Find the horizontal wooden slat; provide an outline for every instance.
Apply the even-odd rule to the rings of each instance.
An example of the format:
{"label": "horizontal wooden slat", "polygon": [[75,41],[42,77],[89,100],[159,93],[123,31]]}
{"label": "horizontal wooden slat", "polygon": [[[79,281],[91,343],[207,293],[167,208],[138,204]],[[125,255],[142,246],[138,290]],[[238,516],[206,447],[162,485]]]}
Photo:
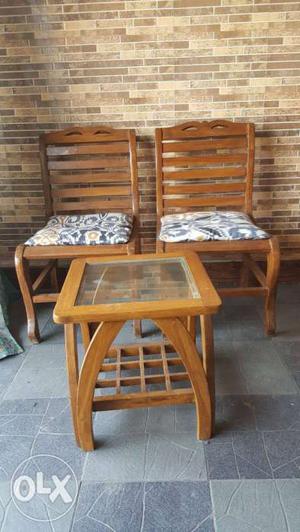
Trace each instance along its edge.
{"label": "horizontal wooden slat", "polygon": [[194,393],[191,387],[186,389],[180,389],[169,391],[151,391],[135,393],[131,393],[103,396],[95,396],[93,400],[93,410],[95,411],[99,410],[104,411],[115,409],[122,409],[157,406],[173,404],[186,404],[194,402]]}
{"label": "horizontal wooden slat", "polygon": [[44,135],[43,138],[46,144],[82,144],[87,143],[112,142],[128,140],[129,130],[126,129],[122,130],[117,130],[100,126],[98,127],[86,127],[82,128],[78,127],[70,128],[66,130],[51,132]]}
{"label": "horizontal wooden slat", "polygon": [[95,174],[91,173],[82,173],[66,175],[60,175],[50,174],[50,183],[53,184],[84,183],[89,182],[89,183],[110,182],[126,181],[130,182],[131,178],[129,173],[123,172],[119,172],[116,171],[112,172],[103,172]]}
{"label": "horizontal wooden slat", "polygon": [[244,197],[236,196],[217,197],[202,197],[188,198],[180,199],[182,198],[174,199],[168,199],[164,200],[164,208],[173,207],[180,207],[215,206],[240,206],[244,205]]}
{"label": "horizontal wooden slat", "polygon": [[58,298],[59,294],[57,293],[43,293],[45,294],[41,294],[33,295],[33,299],[32,297],[34,303],[45,303],[56,302]]}
{"label": "horizontal wooden slat", "polygon": [[109,245],[102,244],[98,246],[90,245],[82,245],[48,246],[28,246],[25,248],[24,255],[28,260],[35,259],[39,260],[54,259],[71,259],[83,257],[93,257],[101,255],[117,255],[126,254],[128,250],[127,248],[127,244],[119,244]]}
{"label": "horizontal wooden slat", "polygon": [[242,167],[238,168],[232,167],[221,167],[217,168],[197,169],[191,169],[176,171],[163,171],[163,180],[177,180],[200,179],[212,179],[217,178],[240,177],[245,177],[246,173],[246,169]]}
{"label": "horizontal wooden slat", "polygon": [[218,293],[223,297],[241,297],[248,296],[252,297],[263,296],[268,292],[268,289],[264,287],[245,287],[241,288],[240,287],[236,288],[222,288],[218,289]]}
{"label": "horizontal wooden slat", "polygon": [[115,153],[129,153],[129,147],[128,142],[116,142],[114,143],[92,144],[85,145],[49,146],[47,148],[47,156],[64,156],[80,154]]}
{"label": "horizontal wooden slat", "polygon": [[[141,376],[133,376],[131,377],[126,377],[120,378],[120,382],[121,386],[125,386],[140,385],[141,381]],[[164,374],[157,374],[153,375],[145,375],[144,379],[146,384],[159,383],[165,382],[165,378]],[[116,379],[100,379],[102,380],[97,380],[96,387],[101,388],[115,388],[117,383]],[[170,380],[175,382],[182,381],[189,381],[188,373],[184,372],[180,372],[176,373],[170,374]]]}
{"label": "horizontal wooden slat", "polygon": [[247,155],[242,153],[243,154],[223,154],[207,155],[175,157],[163,158],[163,167],[167,167],[172,166],[176,167],[188,165],[193,165],[197,164],[201,165],[208,164],[240,164],[245,163],[247,159]]}
{"label": "horizontal wooden slat", "polygon": [[225,258],[229,255],[237,253],[235,252],[248,253],[264,253],[270,251],[270,246],[269,239],[262,239],[260,240],[213,241],[199,241],[191,242],[169,243],[165,243],[165,250],[168,252],[180,252],[191,250],[205,254],[223,253]]}
{"label": "horizontal wooden slat", "polygon": [[[127,344],[121,346],[123,356],[139,356],[139,344]],[[151,343],[147,344],[143,344],[144,355],[151,354],[159,354],[161,351],[161,343],[154,344]],[[113,346],[109,349],[107,357],[112,358],[116,358],[117,354],[117,350],[120,346]],[[169,343],[164,343],[164,349],[169,353],[173,353],[175,348]]]}
{"label": "horizontal wooden slat", "polygon": [[75,169],[90,169],[119,167],[119,168],[128,166],[128,160],[124,158],[116,158],[110,157],[112,158],[87,159],[79,160],[57,161],[49,161],[48,166],[49,170]]}
{"label": "horizontal wooden slat", "polygon": [[87,187],[76,188],[54,189],[52,190],[52,194],[54,198],[59,198],[66,197],[64,198],[95,196],[125,196],[131,193],[131,186],[111,186],[109,187],[95,187],[91,188]]}
{"label": "horizontal wooden slat", "polygon": [[206,184],[186,184],[173,186],[169,185],[164,185],[164,195],[177,195],[181,194],[202,193],[208,193],[237,192],[241,192],[245,191],[246,187],[246,183],[234,182],[236,183],[230,183],[218,184],[214,183]]}
{"label": "horizontal wooden slat", "polygon": [[131,205],[131,200],[128,198],[121,200],[113,200],[111,201],[107,200],[91,201],[69,202],[64,202],[54,201],[53,204],[54,211],[58,212],[79,211],[95,209],[105,210],[118,209],[130,209]]}
{"label": "horizontal wooden slat", "polygon": [[162,134],[163,140],[177,139],[194,138],[201,138],[229,136],[238,136],[245,135],[247,131],[247,125],[235,123],[236,124],[226,124],[218,126],[217,124],[212,124],[208,125],[196,123],[194,125],[190,124],[183,124],[177,127],[165,128],[162,130]]}
{"label": "horizontal wooden slat", "polygon": [[246,147],[247,143],[247,138],[244,136],[240,138],[227,138],[219,140],[188,140],[181,142],[162,142],[162,149],[163,153],[182,152],[222,149],[231,148],[237,148]]}

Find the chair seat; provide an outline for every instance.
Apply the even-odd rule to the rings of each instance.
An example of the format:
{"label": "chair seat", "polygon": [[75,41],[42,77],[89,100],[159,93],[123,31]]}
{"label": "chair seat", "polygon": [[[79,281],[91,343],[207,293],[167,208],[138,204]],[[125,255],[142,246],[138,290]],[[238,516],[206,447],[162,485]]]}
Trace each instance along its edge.
{"label": "chair seat", "polygon": [[210,211],[206,212],[202,212],[190,212],[167,215],[161,218],[161,229],[159,237],[160,241],[169,242],[202,241],[223,241],[270,239],[269,234],[255,225],[248,216],[244,213],[232,211]]}
{"label": "chair seat", "polygon": [[25,244],[28,246],[54,246],[79,245],[124,244],[129,241],[133,226],[133,217],[124,213],[97,213],[99,214],[77,215],[62,215],[52,216],[48,221],[46,226],[33,235]]}

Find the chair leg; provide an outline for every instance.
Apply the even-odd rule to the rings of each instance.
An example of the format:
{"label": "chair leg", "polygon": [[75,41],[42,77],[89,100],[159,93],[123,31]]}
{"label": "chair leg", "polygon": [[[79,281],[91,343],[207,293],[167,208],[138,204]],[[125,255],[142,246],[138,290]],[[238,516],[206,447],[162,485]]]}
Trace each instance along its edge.
{"label": "chair leg", "polygon": [[241,287],[245,287],[249,286],[250,271],[249,268],[244,259],[242,261],[240,275],[240,285]]}
{"label": "chair leg", "polygon": [[142,321],[140,320],[134,320],[133,324],[135,337],[142,338]]}
{"label": "chair leg", "polygon": [[267,256],[267,262],[266,283],[268,290],[265,300],[265,328],[266,334],[270,335],[274,335],[276,332],[276,299],[277,285],[279,273],[280,265],[280,251],[278,241],[276,237],[272,237],[270,240],[270,250]]}
{"label": "chair leg", "polygon": [[27,317],[27,321],[28,335],[30,340],[34,343],[40,343],[40,337],[36,313],[35,308],[33,301],[32,294],[32,284],[30,279],[28,265],[28,261],[24,257],[24,245],[20,245],[16,248],[15,257],[15,265],[17,276],[19,282],[20,288],[22,295]]}
{"label": "chair leg", "polygon": [[55,261],[55,263],[52,269],[51,268],[50,276],[51,286],[54,291],[54,292],[59,293],[59,287],[57,275],[57,261]]}

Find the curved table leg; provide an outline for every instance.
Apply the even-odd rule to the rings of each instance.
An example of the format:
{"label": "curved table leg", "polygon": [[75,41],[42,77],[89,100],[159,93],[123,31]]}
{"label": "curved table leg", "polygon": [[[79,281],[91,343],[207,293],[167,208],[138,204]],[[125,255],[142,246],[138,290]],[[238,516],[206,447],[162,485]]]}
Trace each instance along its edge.
{"label": "curved table leg", "polygon": [[119,321],[115,322],[104,322],[99,325],[94,335],[86,352],[80,373],[77,392],[76,415],[76,420],[79,443],[81,448],[86,451],[90,451],[94,449],[93,433],[92,426],[92,405],[97,378],[103,361],[111,345],[124,323],[124,321]]}
{"label": "curved table leg", "polygon": [[211,437],[211,428],[212,423],[211,406],[208,384],[198,351],[191,336],[179,318],[162,318],[154,320],[157,325],[168,338],[181,358],[188,374],[194,391],[197,417],[197,438],[205,440]]}
{"label": "curved table leg", "polygon": [[76,413],[76,404],[78,381],[78,360],[77,343],[75,325],[72,323],[64,325],[65,331],[65,338],[66,360],[68,378],[69,392],[70,402],[71,406],[71,410],[74,432],[77,444],[79,445],[79,440],[78,435]]}
{"label": "curved table leg", "polygon": [[81,329],[82,340],[84,347],[84,348],[86,352],[88,348],[91,340],[91,335],[90,331],[89,324],[85,322],[83,322],[79,324]]}
{"label": "curved table leg", "polygon": [[201,332],[202,354],[203,366],[206,376],[208,384],[210,396],[212,413],[211,420],[211,426],[212,434],[214,433],[215,419],[215,390],[214,353],[213,328],[211,315],[201,315],[200,318]]}

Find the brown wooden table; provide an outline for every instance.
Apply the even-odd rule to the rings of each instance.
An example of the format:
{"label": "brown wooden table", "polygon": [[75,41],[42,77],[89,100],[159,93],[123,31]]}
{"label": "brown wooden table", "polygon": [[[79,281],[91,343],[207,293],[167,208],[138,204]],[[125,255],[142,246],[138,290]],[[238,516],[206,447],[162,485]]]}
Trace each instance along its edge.
{"label": "brown wooden table", "polygon": [[[92,425],[92,411],[155,406],[195,402],[197,417],[197,439],[210,439],[214,428],[214,360],[212,316],[222,304],[198,256],[194,252],[139,255],[113,258],[88,258],[73,260],[54,310],[54,322],[64,323],[70,399],[74,429],[77,443],[85,451],[94,450],[94,443]],[[154,343],[138,343],[131,345],[111,345],[126,321],[136,319],[151,319],[165,335],[165,340]],[[80,371],[78,365],[76,324],[80,324],[85,350],[85,355]],[[202,356],[198,352],[195,341],[195,316],[200,316]]]}

